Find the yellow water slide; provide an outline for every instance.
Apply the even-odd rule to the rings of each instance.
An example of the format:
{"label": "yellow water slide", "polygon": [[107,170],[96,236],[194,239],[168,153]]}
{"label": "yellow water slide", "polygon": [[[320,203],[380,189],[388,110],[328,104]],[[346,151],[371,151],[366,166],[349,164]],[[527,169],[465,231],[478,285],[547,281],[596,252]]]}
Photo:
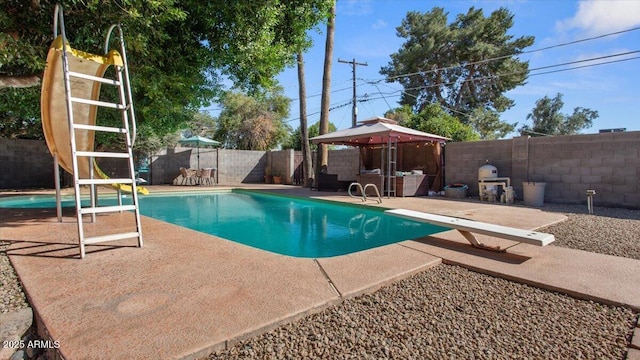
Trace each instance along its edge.
{"label": "yellow water slide", "polygon": [[[62,36],[58,36],[51,45],[48,53],[45,70],[42,82],[41,105],[42,125],[47,145],[52,155],[57,156],[60,166],[73,175],[72,157],[66,104],[63,67],[63,60],[61,54],[63,50],[63,41]],[[116,50],[112,50],[104,56],[96,55],[73,49],[67,44],[67,57],[70,69],[75,72],[99,77],[103,77],[109,66],[115,65],[122,66],[123,62],[122,58]],[[71,97],[98,100],[100,92],[101,82],[74,76],[71,80]],[[75,102],[72,107],[74,124],[96,125],[97,106]],[[94,151],[95,130],[75,129],[76,151]],[[105,179],[110,179],[98,166],[95,162],[79,161],[78,166],[79,178],[90,178],[92,166],[95,174]],[[112,186],[126,192],[132,192],[132,186],[121,184],[113,184]],[[148,189],[136,185],[137,193],[148,194]]]}

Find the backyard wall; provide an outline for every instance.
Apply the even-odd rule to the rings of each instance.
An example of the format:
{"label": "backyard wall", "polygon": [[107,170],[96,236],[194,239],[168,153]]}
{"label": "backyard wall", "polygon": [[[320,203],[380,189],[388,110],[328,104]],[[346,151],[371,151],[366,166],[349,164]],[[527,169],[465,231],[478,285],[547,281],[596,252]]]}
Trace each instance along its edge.
{"label": "backyard wall", "polygon": [[[332,174],[338,174],[338,181],[355,181],[356,177],[359,173],[359,150],[356,148],[347,148],[349,149],[334,150],[330,150],[328,156],[328,160],[327,173]],[[315,152],[313,158],[315,161]]]}
{"label": "backyard wall", "polygon": [[267,163],[266,151],[260,151],[235,150],[204,148],[199,148],[199,162],[198,160],[198,148],[177,147],[163,149],[151,157],[149,168],[151,179],[151,184],[157,185],[162,184],[171,184],[174,178],[178,176],[180,167],[197,169],[199,164],[199,168],[216,168],[216,181],[220,184],[249,183],[264,182],[264,170]]}
{"label": "backyard wall", "polygon": [[[483,141],[460,143],[450,143],[445,146],[445,183],[465,183],[469,185],[471,195],[478,195],[477,179],[479,167],[487,161],[498,168],[499,176],[510,177],[518,198],[522,199],[522,181],[546,181],[545,201],[560,203],[586,203],[586,189],[596,190],[594,201],[595,206],[614,206],[640,209],[640,131],[628,132],[530,138],[520,137],[508,140]],[[287,183],[291,183],[291,177],[296,164],[291,159],[297,154],[290,150],[267,152],[200,148],[200,167],[218,168],[217,178],[219,184],[252,183],[264,182],[265,169],[270,165],[277,171],[288,174]],[[53,188],[53,161],[44,141],[28,140],[0,139],[0,189]],[[149,166],[151,184],[169,184],[178,173],[180,167],[197,168],[197,148],[176,147],[163,150],[152,156]],[[340,181],[353,181],[359,170],[359,156],[358,149],[330,150],[328,173],[337,174]]]}
{"label": "backyard wall", "polygon": [[54,188],[54,174],[53,159],[45,142],[36,140],[0,139],[0,189],[46,188]]}
{"label": "backyard wall", "polygon": [[485,141],[447,144],[445,148],[445,183],[465,183],[469,185],[471,194],[478,196],[478,168],[488,160],[490,164],[497,167],[499,176],[510,177],[513,186],[518,198],[522,199],[523,181],[546,182],[545,202],[566,203],[586,203],[586,190],[595,189],[594,206],[616,206],[630,208],[640,208],[640,132],[627,132],[528,138],[530,137],[519,137],[509,140]]}

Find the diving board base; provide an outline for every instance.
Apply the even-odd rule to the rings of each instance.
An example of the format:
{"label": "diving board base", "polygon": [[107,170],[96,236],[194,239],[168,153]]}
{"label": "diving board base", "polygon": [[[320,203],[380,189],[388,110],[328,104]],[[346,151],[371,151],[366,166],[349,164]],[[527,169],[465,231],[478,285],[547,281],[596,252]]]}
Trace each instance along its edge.
{"label": "diving board base", "polygon": [[486,245],[482,243],[476,238],[474,234],[468,231],[457,229],[456,229],[460,234],[464,236],[467,241],[474,247],[486,250],[497,252],[503,252],[507,251],[504,249],[499,246],[492,246]]}

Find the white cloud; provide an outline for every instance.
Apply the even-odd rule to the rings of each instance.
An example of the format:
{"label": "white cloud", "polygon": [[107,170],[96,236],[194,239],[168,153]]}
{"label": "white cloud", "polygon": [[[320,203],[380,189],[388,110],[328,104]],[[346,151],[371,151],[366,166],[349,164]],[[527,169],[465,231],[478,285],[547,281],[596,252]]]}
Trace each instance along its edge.
{"label": "white cloud", "polygon": [[387,22],[381,19],[378,19],[372,26],[373,29],[376,30],[381,29],[387,27]]}
{"label": "white cloud", "polygon": [[634,0],[616,0],[610,1],[596,0],[590,1],[580,1],[577,12],[574,17],[557,22],[557,28],[560,30],[568,30],[576,28],[584,30],[591,35],[598,35],[628,29],[640,25],[640,1]]}
{"label": "white cloud", "polygon": [[336,10],[338,14],[349,16],[363,16],[371,14],[373,11],[369,0],[348,0],[346,1],[338,1]]}

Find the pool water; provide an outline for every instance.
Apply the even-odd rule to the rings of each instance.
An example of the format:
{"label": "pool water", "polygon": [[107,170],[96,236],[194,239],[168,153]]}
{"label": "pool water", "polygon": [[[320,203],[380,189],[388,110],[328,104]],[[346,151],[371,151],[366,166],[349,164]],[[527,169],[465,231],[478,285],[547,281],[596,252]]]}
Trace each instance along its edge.
{"label": "pool water", "polygon": [[[419,238],[450,229],[419,222],[402,219],[384,214],[383,209],[375,209],[357,205],[331,203],[331,202],[266,194],[246,191],[179,194],[156,194],[148,196],[139,196],[140,214],[160,220],[234,241],[243,244],[272,252],[296,257],[317,258],[348,254],[405,240]],[[55,198],[38,196],[0,199],[0,207],[44,208],[55,207]],[[64,198],[63,206],[74,207],[74,198]],[[101,200],[101,205],[116,201],[113,197],[107,201]]]}

